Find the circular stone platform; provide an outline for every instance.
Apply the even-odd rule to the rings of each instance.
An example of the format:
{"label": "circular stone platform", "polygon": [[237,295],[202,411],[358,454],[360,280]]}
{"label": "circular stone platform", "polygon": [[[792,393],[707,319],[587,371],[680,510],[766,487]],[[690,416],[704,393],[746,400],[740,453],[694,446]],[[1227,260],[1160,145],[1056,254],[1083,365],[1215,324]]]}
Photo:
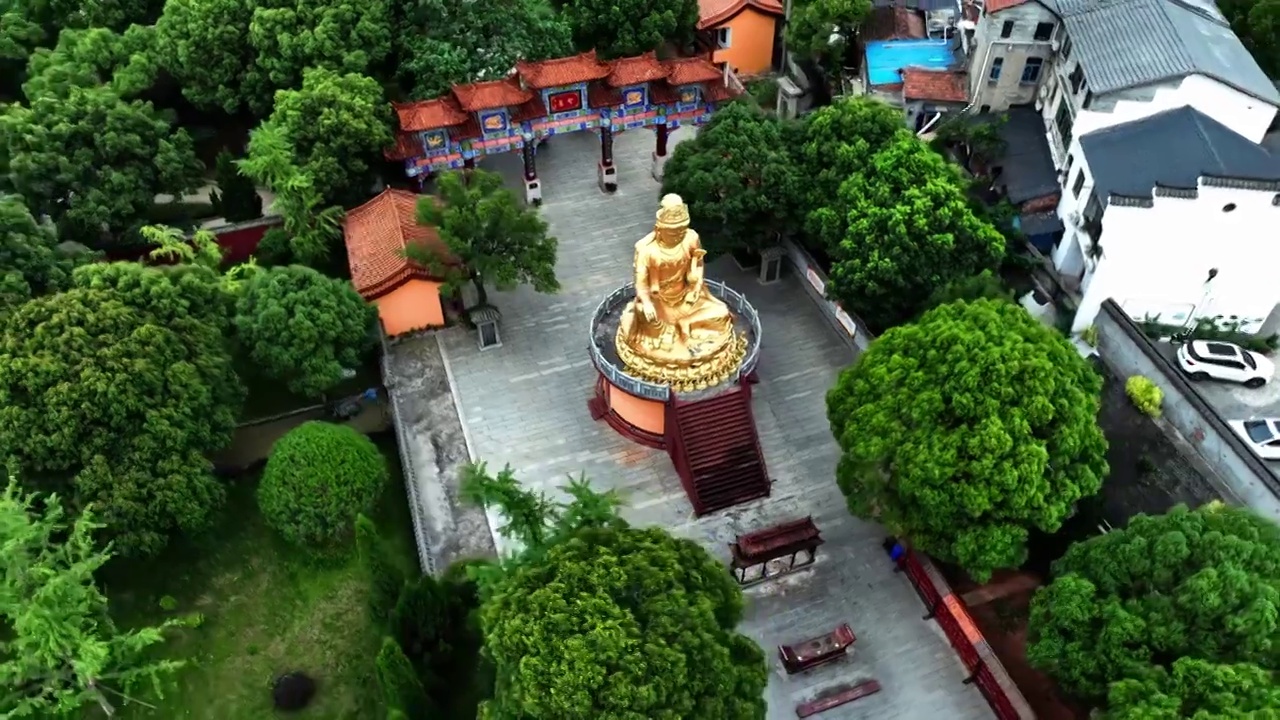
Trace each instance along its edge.
{"label": "circular stone platform", "polygon": [[591,323],[591,354],[597,368],[606,380],[625,392],[647,399],[664,400],[673,393],[682,400],[695,400],[716,395],[739,378],[751,373],[755,368],[758,357],[761,330],[758,314],[744,296],[723,283],[708,279],[705,284],[712,295],[724,301],[735,316],[735,331],[746,339],[746,352],[739,370],[722,383],[702,390],[676,392],[669,387],[630,376],[617,354],[615,340],[624,307],[635,298],[634,284],[628,284],[611,293],[597,308]]}

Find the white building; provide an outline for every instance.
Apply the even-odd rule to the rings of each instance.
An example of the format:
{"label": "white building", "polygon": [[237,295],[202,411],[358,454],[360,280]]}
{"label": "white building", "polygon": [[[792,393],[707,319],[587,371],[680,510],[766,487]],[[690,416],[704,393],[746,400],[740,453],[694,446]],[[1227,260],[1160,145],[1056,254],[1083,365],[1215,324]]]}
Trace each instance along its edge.
{"label": "white building", "polygon": [[1192,106],[1184,106],[1125,123],[1104,127],[1073,139],[1068,152],[1068,169],[1058,212],[1067,229],[1053,253],[1053,263],[1068,282],[1077,282],[1083,298],[1072,328],[1078,332],[1091,324],[1103,300],[1113,298],[1136,320],[1158,316],[1161,323],[1182,324],[1203,316],[1242,322],[1245,332],[1257,332],[1280,301],[1280,283],[1274,281],[1280,258],[1280,157]]}

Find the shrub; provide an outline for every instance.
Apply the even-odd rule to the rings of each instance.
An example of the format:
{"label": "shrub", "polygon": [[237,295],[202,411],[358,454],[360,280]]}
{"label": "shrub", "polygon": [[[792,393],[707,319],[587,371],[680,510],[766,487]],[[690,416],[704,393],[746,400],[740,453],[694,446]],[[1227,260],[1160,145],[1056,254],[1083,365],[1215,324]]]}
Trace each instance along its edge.
{"label": "shrub", "polygon": [[356,517],[372,510],[388,477],[387,465],[379,450],[369,439],[349,427],[311,420],[291,430],[276,443],[267,462],[257,494],[258,504],[268,524],[292,544],[317,549],[333,548],[350,537]]}
{"label": "shrub", "polygon": [[1080,337],[1087,345],[1093,348],[1097,348],[1099,339],[1099,331],[1095,325],[1090,325],[1081,331]]}
{"label": "shrub", "polygon": [[412,665],[395,640],[389,637],[385,637],[375,663],[375,676],[384,698],[386,706],[392,710],[399,710],[411,718],[426,718],[436,716],[435,709]]}
{"label": "shrub", "polygon": [[355,525],[356,545],[359,559],[370,581],[370,609],[377,623],[383,623],[389,618],[399,599],[406,582],[405,574],[394,562],[387,552],[385,544],[378,535],[374,523],[361,513],[357,518]]}
{"label": "shrub", "polygon": [[1132,376],[1126,381],[1125,388],[1126,393],[1137,409],[1153,418],[1159,418],[1162,413],[1161,408],[1163,396],[1162,390],[1149,379],[1143,376]]}

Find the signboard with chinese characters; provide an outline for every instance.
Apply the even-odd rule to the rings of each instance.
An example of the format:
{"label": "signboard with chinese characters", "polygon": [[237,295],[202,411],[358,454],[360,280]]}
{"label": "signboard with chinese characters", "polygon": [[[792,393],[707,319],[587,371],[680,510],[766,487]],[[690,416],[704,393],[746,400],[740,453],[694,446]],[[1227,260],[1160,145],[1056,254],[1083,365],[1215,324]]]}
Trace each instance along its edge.
{"label": "signboard with chinese characters", "polygon": [[840,306],[836,305],[835,314],[836,319],[845,331],[852,337],[856,336],[857,332],[857,325],[854,321]]}
{"label": "signboard with chinese characters", "polygon": [[548,111],[552,114],[556,114],[577,111],[582,109],[583,105],[581,90],[575,89],[574,90],[558,92],[548,95],[547,102]]}
{"label": "signboard with chinese characters", "polygon": [[633,108],[642,107],[647,104],[647,95],[645,87],[641,86],[628,88],[623,91],[623,105],[628,108]]}
{"label": "signboard with chinese characters", "polygon": [[813,288],[821,295],[825,297],[825,282],[816,270],[811,266],[807,265],[805,273],[806,279]]}
{"label": "signboard with chinese characters", "polygon": [[481,112],[479,116],[481,130],[486,134],[507,132],[508,126],[508,122],[506,112],[501,110]]}
{"label": "signboard with chinese characters", "polygon": [[447,152],[449,148],[449,143],[446,130],[441,129],[422,132],[422,140],[424,148],[429,156]]}

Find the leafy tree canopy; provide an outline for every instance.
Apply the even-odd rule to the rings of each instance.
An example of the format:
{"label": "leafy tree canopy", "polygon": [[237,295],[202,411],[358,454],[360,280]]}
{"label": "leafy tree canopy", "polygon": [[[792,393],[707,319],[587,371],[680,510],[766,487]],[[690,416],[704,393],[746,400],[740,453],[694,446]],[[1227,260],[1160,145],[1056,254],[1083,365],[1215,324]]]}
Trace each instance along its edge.
{"label": "leafy tree canopy", "polygon": [[156,110],[149,102],[122,99],[112,88],[100,87],[70,87],[65,96],[46,95],[35,98],[29,107],[12,104],[0,119],[0,133],[6,142],[11,183],[35,214],[48,214],[64,229],[64,239],[76,239],[94,248],[121,236],[137,225],[160,192],[179,195],[197,188],[204,168],[196,157],[192,140],[185,130],[174,128],[170,117]]}
{"label": "leafy tree canopy", "polygon": [[496,173],[477,170],[468,173],[452,172],[442,174],[437,182],[439,198],[422,198],[418,206],[418,222],[436,227],[451,254],[462,265],[451,264],[431,250],[410,249],[411,257],[449,276],[451,286],[470,279],[477,291],[480,305],[487,304],[486,282],[501,290],[507,290],[521,284],[529,284],[538,292],[555,293],[560,287],[554,273],[556,260],[557,240],[547,235],[547,225],[535,208],[528,207],[503,185],[503,179]]}
{"label": "leafy tree canopy", "polygon": [[[1054,581],[1033,598],[1029,623],[1027,658],[1072,693],[1086,699],[1103,700],[1110,691],[1113,708],[1123,718],[1203,717],[1195,714],[1169,715],[1166,707],[1211,711],[1225,703],[1238,703],[1241,710],[1261,698],[1274,698],[1278,685],[1273,674],[1280,665],[1280,528],[1247,510],[1214,504],[1192,511],[1182,505],[1161,516],[1137,515],[1127,526],[1073,545],[1054,566]],[[1234,666],[1254,665],[1264,673]],[[1135,714],[1140,707],[1151,710],[1151,714]]]}
{"label": "leafy tree canopy", "polygon": [[691,218],[709,252],[715,254],[737,250],[757,251],[775,243],[778,234],[793,225],[797,197],[802,191],[802,180],[796,163],[786,147],[780,122],[747,103],[734,102],[718,111],[694,138],[678,145],[666,166],[663,177],[663,192],[680,194],[689,204]]}
{"label": "leafy tree canopy", "polygon": [[687,719],[764,718],[763,691],[768,678],[761,650],[751,640],[734,632],[743,610],[741,592],[722,564],[693,541],[675,538],[659,528],[631,529],[617,515],[617,497],[592,491],[583,478],[565,488],[572,501],[558,508],[543,496],[523,491],[508,469],[493,478],[481,466],[470,467],[463,491],[485,504],[498,507],[511,522],[503,531],[521,542],[525,550],[482,583],[481,619],[486,652],[497,669],[495,697],[483,705],[480,717],[487,720],[683,718]]}
{"label": "leafy tree canopy", "polygon": [[58,238],[54,228],[37,222],[19,197],[0,195],[0,315],[33,297],[57,291],[70,285],[71,272],[77,260],[57,249]]}
{"label": "leafy tree canopy", "polygon": [[90,88],[107,83],[122,99],[136,97],[151,87],[156,79],[158,65],[152,52],[154,33],[152,28],[134,25],[122,33],[99,27],[83,30],[65,30],[59,35],[56,47],[37,49],[31,56],[23,92],[27,98],[34,99],[46,96],[66,97],[72,88]]}
{"label": "leafy tree canopy", "polygon": [[868,0],[799,0],[794,6],[786,27],[786,39],[791,50],[816,59],[828,72],[835,73],[842,66],[858,27],[870,12],[872,3]]}
{"label": "leafy tree canopy", "polygon": [[128,294],[105,289],[73,288],[69,291],[32,300],[12,312],[0,332],[0,450],[34,484],[57,488],[70,479],[77,504],[95,503],[120,553],[149,554],[158,551],[173,531],[203,529],[224,496],[203,454],[223,448],[229,438],[244,395],[221,335],[171,306],[162,314],[163,297],[141,303],[142,287]]}
{"label": "leafy tree canopy", "polygon": [[692,42],[699,16],[698,0],[564,0],[562,12],[572,28],[574,40],[580,50],[595,49],[602,57],[611,58],[635,56],[658,48],[667,42],[684,45]]}
{"label": "leafy tree canopy", "polygon": [[108,708],[113,704],[106,691],[124,694],[142,685],[158,691],[160,682],[185,663],[177,661],[148,659],[148,649],[162,642],[165,629],[197,622],[198,618],[172,619],[158,626],[121,631],[109,619],[107,599],[95,584],[94,575],[111,557],[110,549],[96,546],[93,535],[100,526],[90,508],[70,522],[58,497],[23,493],[12,477],[0,500],[0,587],[0,626],[6,629],[5,643],[0,644],[0,714],[7,718],[57,717],[77,714],[84,705],[96,704]]}
{"label": "leafy tree canopy", "polygon": [[167,0],[164,10],[155,27],[157,57],[164,68],[176,79],[184,97],[202,109],[220,109],[229,114],[235,113],[253,103],[268,109],[271,90],[248,84],[246,69],[254,63],[255,51],[250,41],[249,27],[259,3],[252,0]]}
{"label": "leafy tree canopy", "polygon": [[877,519],[893,532],[940,559],[959,564],[980,580],[993,570],[1022,564],[1030,527],[1053,533],[1073,511],[1077,501],[1097,493],[1107,472],[1106,441],[1095,420],[1100,406],[1101,379],[1063,338],[1034,319],[1021,307],[1004,301],[984,300],[944,305],[926,313],[919,321],[891,329],[878,338],[854,365],[844,370],[827,397],[828,419],[842,451],[836,477],[854,515]]}
{"label": "leafy tree canopy", "polygon": [[1217,5],[1230,23],[1232,28],[1268,77],[1280,76],[1280,3],[1276,0],[1224,0]]}
{"label": "leafy tree canopy", "polygon": [[[362,198],[372,179],[372,164],[392,142],[390,109],[378,82],[369,77],[353,74],[342,75],[326,69],[308,69],[300,89],[279,91],[271,117],[255,133],[277,134],[286,139],[292,154],[290,166],[311,179],[314,189],[327,201]],[[251,160],[262,160],[263,143],[251,141],[249,151]]]}
{"label": "leafy tree canopy", "polygon": [[878,330],[890,327],[913,316],[935,287],[997,267],[1005,250],[1006,240],[991,224],[975,215],[954,167],[919,139],[903,134],[872,156],[866,165],[842,183],[831,209],[847,222],[828,224],[826,231],[845,225],[843,236],[824,235],[824,244],[831,259],[829,294]]}
{"label": "leafy tree canopy", "polygon": [[462,3],[445,0],[406,0],[400,6],[401,17],[396,24],[403,29],[395,34],[399,84],[411,99],[428,99],[448,93],[452,85],[505,77],[519,60],[536,61],[567,56],[574,51],[569,25],[543,0],[474,0]]}
{"label": "leafy tree canopy", "polygon": [[1271,720],[1280,716],[1280,688],[1273,674],[1254,665],[1244,664],[1226,665],[1190,658],[1180,658],[1173,662],[1171,672],[1159,667],[1154,670],[1149,681],[1126,679],[1112,684],[1108,697],[1108,710],[1104,716],[1107,720]]}
{"label": "leafy tree canopy", "polygon": [[371,347],[376,311],[345,281],[328,278],[317,271],[303,266],[290,266],[260,270],[253,273],[242,287],[235,314],[237,336],[252,362],[269,376],[285,381],[291,392],[316,398],[339,383],[344,369],[358,367]]}
{"label": "leafy tree canopy", "polygon": [[210,199],[216,213],[228,222],[234,223],[252,220],[262,217],[263,200],[253,180],[242,173],[233,155],[223,150],[216,159],[216,173],[218,189],[210,193]]}

